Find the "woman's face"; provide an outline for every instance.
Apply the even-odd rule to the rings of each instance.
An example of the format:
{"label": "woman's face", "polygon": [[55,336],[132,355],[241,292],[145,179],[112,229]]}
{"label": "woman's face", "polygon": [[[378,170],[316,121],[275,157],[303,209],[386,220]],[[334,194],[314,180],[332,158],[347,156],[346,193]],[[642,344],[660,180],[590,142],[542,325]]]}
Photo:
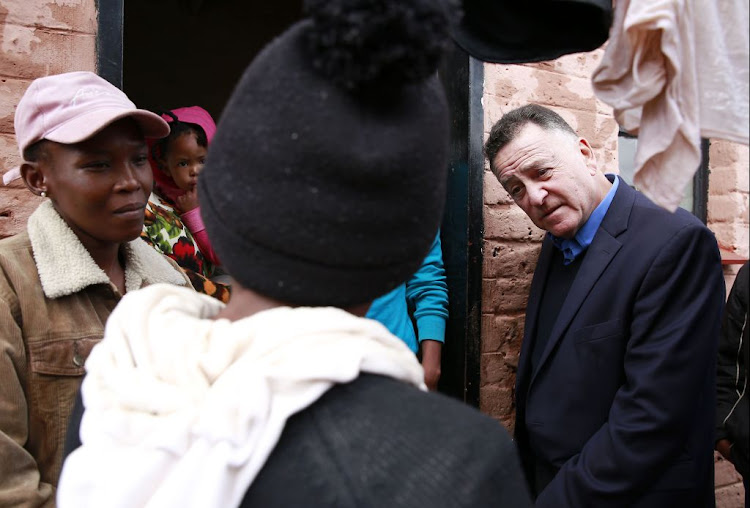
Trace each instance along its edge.
{"label": "woman's face", "polygon": [[139,238],[144,220],[144,211],[152,189],[153,178],[148,160],[148,149],[141,131],[134,120],[127,118],[115,122],[85,141],[70,145],[48,142],[38,163],[48,195],[58,212],[88,249],[108,244],[119,244]]}

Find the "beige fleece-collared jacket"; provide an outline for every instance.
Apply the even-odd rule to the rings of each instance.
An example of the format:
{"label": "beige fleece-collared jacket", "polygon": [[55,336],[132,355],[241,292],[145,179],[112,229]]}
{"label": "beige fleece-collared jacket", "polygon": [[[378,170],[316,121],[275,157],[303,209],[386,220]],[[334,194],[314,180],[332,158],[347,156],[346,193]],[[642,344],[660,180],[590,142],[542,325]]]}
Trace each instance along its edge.
{"label": "beige fleece-collared jacket", "polygon": [[[69,417],[84,370],[84,364],[92,347],[103,337],[105,322],[122,296],[103,271],[99,268],[76,236],[54,209],[50,201],[45,201],[29,218],[27,231],[0,242],[0,506],[54,506],[56,486],[60,471],[63,444]],[[124,244],[126,292],[156,283],[168,283],[190,287],[189,281],[172,261],[161,255],[140,239]]]}

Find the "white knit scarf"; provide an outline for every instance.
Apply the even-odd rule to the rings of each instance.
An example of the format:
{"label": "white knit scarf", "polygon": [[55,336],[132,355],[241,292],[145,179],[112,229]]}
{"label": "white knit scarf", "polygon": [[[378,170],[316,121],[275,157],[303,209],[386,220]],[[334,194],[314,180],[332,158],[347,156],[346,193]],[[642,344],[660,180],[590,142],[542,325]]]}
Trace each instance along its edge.
{"label": "white knit scarf", "polygon": [[362,371],[388,376],[424,388],[422,369],[409,348],[375,321],[359,318],[337,308],[275,308],[235,322],[211,319],[223,306],[216,300],[188,289],[157,284],[126,295],[108,319],[104,339],[93,350],[86,364],[87,375],[81,389],[86,410],[79,430],[83,444],[65,461],[56,497],[60,507],[236,507],[275,446],[289,417],[310,405],[335,384],[353,381]]}

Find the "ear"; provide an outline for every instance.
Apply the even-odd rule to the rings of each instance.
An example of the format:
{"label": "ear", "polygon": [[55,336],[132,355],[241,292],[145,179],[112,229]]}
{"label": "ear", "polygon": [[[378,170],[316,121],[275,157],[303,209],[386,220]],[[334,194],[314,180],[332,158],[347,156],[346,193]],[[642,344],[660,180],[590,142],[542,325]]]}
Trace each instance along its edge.
{"label": "ear", "polygon": [[580,152],[584,158],[586,164],[590,171],[592,175],[598,172],[598,166],[596,160],[595,154],[588,141],[584,138],[579,138],[578,143],[578,147]]}
{"label": "ear", "polygon": [[47,180],[40,166],[39,162],[24,162],[20,168],[22,178],[27,188],[33,193],[40,196],[42,192],[48,192]]}

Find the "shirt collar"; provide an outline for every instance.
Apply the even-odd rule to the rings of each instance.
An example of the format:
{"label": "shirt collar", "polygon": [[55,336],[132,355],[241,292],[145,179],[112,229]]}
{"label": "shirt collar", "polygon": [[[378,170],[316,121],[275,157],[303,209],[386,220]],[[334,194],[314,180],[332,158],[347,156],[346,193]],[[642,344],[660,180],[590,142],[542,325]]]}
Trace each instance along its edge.
{"label": "shirt collar", "polygon": [[572,263],[579,255],[585,251],[592,242],[597,231],[610,206],[619,185],[619,178],[613,175],[613,184],[603,200],[596,208],[588,219],[572,239],[565,239],[556,237],[550,234],[555,246],[563,252],[565,266]]}

